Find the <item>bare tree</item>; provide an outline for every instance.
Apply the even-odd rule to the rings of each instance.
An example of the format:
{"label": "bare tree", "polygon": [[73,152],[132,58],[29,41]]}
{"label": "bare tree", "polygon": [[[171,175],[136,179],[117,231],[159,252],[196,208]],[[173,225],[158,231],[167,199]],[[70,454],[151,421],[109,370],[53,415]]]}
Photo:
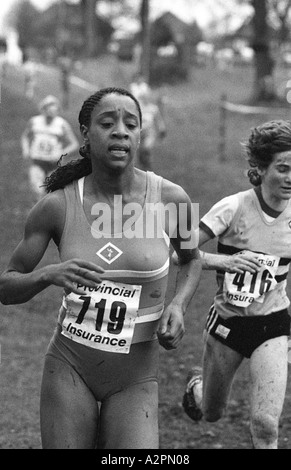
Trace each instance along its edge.
{"label": "bare tree", "polygon": [[[114,13],[114,15],[119,14],[126,14],[129,18],[138,14],[140,23],[140,35],[139,40],[141,48],[141,52],[139,58],[138,70],[140,74],[142,74],[147,82],[149,81],[150,70],[150,64],[151,42],[149,15],[150,15],[150,0],[141,0],[134,5],[133,6],[133,2],[129,2],[126,0],[107,0],[107,2],[116,5],[119,9],[117,8]],[[137,3],[139,3],[139,9],[137,13]]]}
{"label": "bare tree", "polygon": [[267,15],[268,11],[267,6],[267,0],[251,0],[254,8],[254,38],[252,46],[255,54],[255,72],[254,95],[253,97],[255,101],[272,101],[275,97],[274,82],[273,77],[274,63],[271,52],[270,39],[270,31],[267,19]]}
{"label": "bare tree", "polygon": [[82,0],[84,20],[84,27],[86,42],[86,56],[90,57],[94,56],[96,52],[97,43],[96,20],[96,6],[97,0]]}
{"label": "bare tree", "polygon": [[141,46],[142,48],[140,62],[140,71],[143,76],[148,83],[149,79],[150,59],[151,46],[150,29],[149,19],[150,5],[150,0],[142,0],[141,3],[140,13],[141,29]]}
{"label": "bare tree", "polygon": [[[254,51],[255,61],[255,73],[253,95],[252,97],[253,101],[272,101],[277,99],[274,83],[274,79],[275,59],[282,43],[285,42],[289,34],[288,16],[291,5],[291,0],[236,0],[238,4],[248,3],[252,5],[254,9],[253,26],[253,40],[251,45]],[[270,24],[272,24],[274,27],[271,31]],[[276,37],[274,37],[274,29],[276,32]],[[274,48],[276,45],[276,51]]]}
{"label": "bare tree", "polygon": [[277,33],[273,40],[277,45],[277,51],[280,52],[280,47],[286,40],[289,34],[288,16],[291,5],[291,0],[252,0],[254,11],[254,38],[253,47],[255,55],[255,72],[254,95],[253,97],[255,101],[270,101],[278,99],[275,89],[273,76],[275,65],[274,50],[272,50],[272,40],[270,36],[270,32],[269,21],[272,16],[275,21]]}

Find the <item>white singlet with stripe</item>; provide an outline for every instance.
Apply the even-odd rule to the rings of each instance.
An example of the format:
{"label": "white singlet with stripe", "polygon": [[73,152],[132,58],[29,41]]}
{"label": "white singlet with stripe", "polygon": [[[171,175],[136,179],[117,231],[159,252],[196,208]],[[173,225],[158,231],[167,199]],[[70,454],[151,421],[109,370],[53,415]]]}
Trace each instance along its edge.
{"label": "white singlet with stripe", "polygon": [[217,313],[224,318],[236,315],[243,316],[266,315],[287,308],[290,303],[286,293],[286,283],[291,257],[291,200],[284,211],[274,218],[269,217],[262,209],[257,193],[253,188],[224,198],[213,206],[207,214],[200,220],[200,228],[208,233],[213,237],[218,237],[218,253],[228,254],[230,255],[245,250],[256,252],[262,266],[257,274],[246,273],[242,274],[233,274],[217,271],[218,290],[215,296],[214,303]]}

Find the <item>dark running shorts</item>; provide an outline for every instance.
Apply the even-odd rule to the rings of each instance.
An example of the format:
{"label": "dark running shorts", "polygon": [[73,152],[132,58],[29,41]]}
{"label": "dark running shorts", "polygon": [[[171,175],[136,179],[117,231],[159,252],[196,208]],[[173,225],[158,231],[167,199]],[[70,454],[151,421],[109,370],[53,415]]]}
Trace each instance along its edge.
{"label": "dark running shorts", "polygon": [[263,316],[245,317],[236,316],[225,319],[219,316],[212,305],[208,315],[205,330],[219,341],[249,359],[255,349],[269,339],[286,335],[290,336],[290,317],[286,309]]}

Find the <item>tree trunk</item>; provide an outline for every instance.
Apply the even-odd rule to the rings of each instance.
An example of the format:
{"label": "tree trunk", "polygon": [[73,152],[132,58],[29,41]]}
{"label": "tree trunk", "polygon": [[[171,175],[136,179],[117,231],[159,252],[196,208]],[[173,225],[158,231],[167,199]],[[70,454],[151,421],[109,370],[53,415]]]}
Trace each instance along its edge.
{"label": "tree trunk", "polygon": [[151,48],[150,31],[149,16],[150,4],[150,0],[142,0],[140,13],[141,27],[141,49],[140,64],[139,66],[141,75],[142,75],[147,83],[149,82],[150,72],[150,54]]}
{"label": "tree trunk", "polygon": [[82,0],[83,4],[84,18],[85,44],[86,56],[91,57],[96,56],[97,42],[97,34],[95,29],[96,25],[96,0]]}
{"label": "tree trunk", "polygon": [[270,101],[276,98],[273,75],[274,63],[271,54],[269,28],[267,22],[267,7],[266,0],[253,0],[253,4],[255,12],[254,15],[254,39],[252,47],[253,47],[255,55],[255,75],[254,92],[253,101]]}
{"label": "tree trunk", "polygon": [[63,55],[64,53],[66,37],[66,33],[64,29],[65,18],[66,14],[66,9],[65,11],[66,6],[64,2],[60,1],[58,4],[57,28],[56,31],[56,46],[58,53],[58,55]]}

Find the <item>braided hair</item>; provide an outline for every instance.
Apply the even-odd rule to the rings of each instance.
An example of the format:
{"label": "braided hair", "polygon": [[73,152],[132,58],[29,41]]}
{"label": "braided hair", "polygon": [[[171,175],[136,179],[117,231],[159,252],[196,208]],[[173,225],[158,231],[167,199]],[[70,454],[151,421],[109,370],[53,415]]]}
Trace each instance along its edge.
{"label": "braided hair", "polygon": [[251,168],[248,172],[248,176],[251,183],[255,186],[259,186],[262,182],[261,177],[256,169],[266,169],[272,162],[274,154],[286,151],[291,149],[291,121],[277,120],[272,120],[252,129],[249,139],[244,145],[245,149],[246,149],[247,159]]}
{"label": "braided hair", "polygon": [[[73,181],[88,175],[92,172],[92,167],[90,153],[90,144],[87,143],[80,147],[79,152],[82,158],[71,161],[64,165],[61,165],[62,157],[60,159],[57,164],[57,168],[53,171],[51,175],[46,178],[44,185],[46,188],[47,193],[52,192],[58,189],[62,189]],[[125,89],[116,87],[108,87],[99,90],[85,100],[79,113],[79,117],[78,118],[80,130],[81,130],[82,126],[90,127],[92,113],[95,108],[100,102],[104,96],[111,94],[116,94],[130,97],[135,103],[137,107],[140,120],[140,125],[142,125],[142,114],[140,105],[135,96]]]}

